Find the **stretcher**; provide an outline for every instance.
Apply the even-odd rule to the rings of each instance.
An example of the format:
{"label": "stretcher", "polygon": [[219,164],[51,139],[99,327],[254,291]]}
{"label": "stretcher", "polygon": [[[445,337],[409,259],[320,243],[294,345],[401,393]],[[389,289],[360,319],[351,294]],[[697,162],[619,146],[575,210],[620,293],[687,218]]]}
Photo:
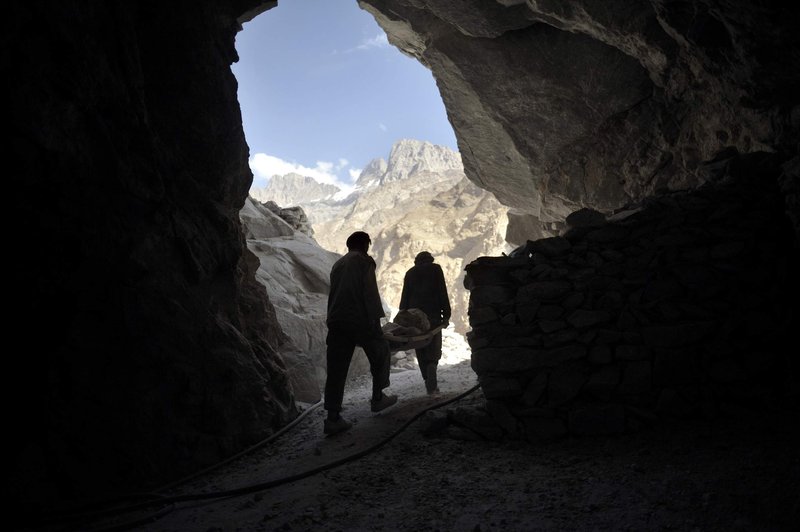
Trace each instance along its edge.
{"label": "stretcher", "polygon": [[410,336],[399,336],[384,332],[383,336],[387,341],[389,345],[391,353],[424,347],[429,344],[432,338],[443,329],[444,325],[440,325],[420,335]]}

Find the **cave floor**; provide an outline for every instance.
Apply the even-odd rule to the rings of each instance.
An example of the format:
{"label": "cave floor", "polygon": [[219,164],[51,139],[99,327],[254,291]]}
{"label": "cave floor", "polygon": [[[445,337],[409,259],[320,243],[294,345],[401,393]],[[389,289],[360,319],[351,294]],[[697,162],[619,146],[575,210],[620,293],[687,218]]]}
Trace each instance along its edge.
{"label": "cave floor", "polygon": [[[178,503],[160,518],[134,529],[152,531],[196,530],[200,531],[299,530],[343,531],[676,530],[795,530],[800,520],[800,439],[796,418],[760,419],[745,421],[722,420],[658,426],[635,434],[611,437],[571,438],[549,443],[470,441],[422,436],[416,421],[379,448],[358,459],[302,479],[234,497]],[[400,396],[398,404],[376,415],[368,411],[369,379],[349,383],[343,415],[355,424],[348,432],[325,438],[321,430],[325,411],[317,407],[271,444],[176,489],[173,493],[201,493],[247,486],[308,471],[366,449],[387,437],[425,408],[455,396],[477,384],[474,374],[466,362],[440,369],[440,396],[428,397],[416,370],[393,373],[390,391]],[[482,404],[480,390],[443,409]]]}

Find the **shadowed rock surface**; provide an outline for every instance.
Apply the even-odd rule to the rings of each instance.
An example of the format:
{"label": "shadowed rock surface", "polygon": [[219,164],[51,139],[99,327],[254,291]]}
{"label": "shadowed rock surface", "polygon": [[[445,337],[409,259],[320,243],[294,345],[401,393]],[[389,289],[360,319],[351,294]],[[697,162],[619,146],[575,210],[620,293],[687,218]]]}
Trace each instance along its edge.
{"label": "shadowed rock surface", "polygon": [[633,2],[482,0],[359,0],[360,5],[375,16],[393,45],[431,68],[454,128],[468,178],[494,194],[501,203],[547,222],[557,222],[584,205],[606,212],[664,189],[681,189],[699,185],[704,179],[697,165],[729,145],[744,153],[765,149],[791,153],[797,151],[798,125],[797,95],[800,91],[799,35],[792,28],[799,18],[797,5],[753,6],[746,2],[665,2],[640,0]]}
{"label": "shadowed rock surface", "polygon": [[[231,65],[237,58],[233,41],[243,22],[276,4],[249,0],[111,3],[75,0],[43,3],[11,2],[3,18],[4,70],[7,74],[11,179],[10,302],[8,387],[5,403],[13,460],[7,480],[16,509],[34,509],[89,497],[144,490],[224,458],[271,433],[297,415],[279,348],[286,340],[264,289],[255,281],[256,259],[248,252],[238,216],[252,180]],[[575,2],[360,0],[387,31],[390,41],[431,68],[443,97],[469,178],[518,211],[555,225],[584,205],[605,213],[665,189],[695,188],[703,182],[698,166],[730,146],[742,153],[772,151],[785,171],[779,181],[785,209],[798,232],[798,37],[796,4],[733,2]]]}
{"label": "shadowed rock surface", "polygon": [[15,498],[37,507],[61,500],[142,489],[214,463],[285,425],[297,414],[283,363],[277,353],[285,339],[264,289],[254,278],[257,262],[247,250],[238,217],[251,179],[231,63],[237,59],[234,43],[244,5],[208,2],[162,5],[156,1],[115,4],[102,2],[11,3],[3,32],[12,46],[4,56],[6,72],[15,72],[10,88],[11,151],[22,174],[13,182],[12,220],[20,224],[11,241],[15,256],[11,277],[14,291],[11,345],[28,346],[9,360],[13,382],[7,402],[14,457],[9,480],[15,487]]}
{"label": "shadowed rock surface", "polygon": [[776,177],[783,171],[767,153],[721,160],[706,184],[696,190],[670,193],[625,208],[605,219],[582,209],[567,218],[569,229],[561,236],[530,241],[505,257],[483,257],[468,265],[465,283],[470,290],[472,367],[479,376],[489,416],[507,437],[546,440],[572,435],[599,435],[631,432],[665,419],[713,419],[719,416],[737,417],[745,412],[772,411],[796,417],[800,403],[800,363],[792,347],[799,316],[796,307],[800,284],[800,258],[789,219],[785,215]]}

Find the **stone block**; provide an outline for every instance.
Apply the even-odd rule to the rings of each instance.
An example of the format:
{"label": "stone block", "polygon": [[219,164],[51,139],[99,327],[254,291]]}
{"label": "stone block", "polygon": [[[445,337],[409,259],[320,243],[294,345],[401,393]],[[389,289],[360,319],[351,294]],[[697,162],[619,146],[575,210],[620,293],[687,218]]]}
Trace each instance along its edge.
{"label": "stone block", "polygon": [[715,382],[722,383],[730,383],[741,382],[745,380],[746,375],[740,363],[731,359],[715,360],[709,369],[709,375]]}
{"label": "stone block", "polygon": [[577,308],[581,306],[584,302],[585,296],[582,292],[572,292],[567,296],[563,299],[561,303],[562,307],[568,310],[572,310]]}
{"label": "stone block", "polygon": [[561,306],[557,305],[541,305],[537,313],[537,318],[545,320],[554,320],[560,318],[564,314],[564,310]]}
{"label": "stone block", "polygon": [[570,241],[563,237],[558,236],[532,241],[531,250],[535,253],[540,253],[548,257],[559,257],[569,252],[572,247]]}
{"label": "stone block", "polygon": [[586,347],[582,345],[568,345],[563,347],[546,350],[524,347],[511,347],[499,348],[489,347],[473,351],[471,359],[471,367],[479,376],[490,372],[503,373],[512,373],[559,365],[566,361],[579,359],[586,356]]}
{"label": "stone block", "polygon": [[580,368],[564,367],[557,367],[549,375],[547,390],[547,405],[553,407],[563,405],[573,400],[580,392],[582,388],[587,381],[587,372]]}
{"label": "stone block", "polygon": [[650,360],[642,360],[640,361],[628,361],[624,367],[622,380],[618,388],[618,393],[623,394],[636,394],[645,393],[651,390],[652,386],[652,366]]}
{"label": "stone block", "polygon": [[626,228],[614,225],[608,225],[591,231],[586,234],[586,238],[590,243],[603,244],[611,244],[616,243],[628,237],[629,232]]}
{"label": "stone block", "polygon": [[649,350],[645,346],[637,345],[621,344],[623,345],[617,345],[615,349],[615,358],[619,360],[643,360],[649,358],[650,354]]}
{"label": "stone block", "polygon": [[709,335],[713,328],[711,322],[695,322],[683,324],[656,326],[647,326],[642,328],[642,332],[645,343],[651,347],[665,347],[665,348],[691,345],[700,343],[705,338]]}
{"label": "stone block", "polygon": [[599,365],[603,365],[611,363],[613,359],[612,351],[611,347],[604,345],[597,345],[592,347],[589,351],[588,359],[591,363]]}
{"label": "stone block", "polygon": [[596,210],[588,208],[582,208],[573,212],[566,217],[565,222],[569,228],[588,227],[595,227],[603,225],[606,223],[605,215]]}
{"label": "stone block", "polygon": [[518,303],[522,303],[534,301],[553,301],[559,299],[572,291],[572,285],[570,282],[561,280],[543,280],[536,281],[520,287],[516,295],[516,299]]}
{"label": "stone block", "polygon": [[511,326],[516,325],[517,321],[517,315],[514,313],[510,313],[505,315],[500,319],[500,324],[504,326]]}
{"label": "stone block", "polygon": [[620,368],[615,365],[610,366],[605,366],[598,369],[591,374],[583,389],[585,392],[601,399],[607,399],[613,396],[617,386],[620,382],[621,376]]}
{"label": "stone block", "polygon": [[624,299],[621,293],[616,291],[608,291],[598,298],[597,303],[597,308],[599,309],[612,310],[621,308],[624,302]]}
{"label": "stone block", "polygon": [[660,391],[656,406],[656,410],[659,414],[682,418],[688,417],[691,413],[693,409],[692,404],[680,393],[676,389],[666,388]]}
{"label": "stone block", "polygon": [[479,379],[484,396],[488,399],[493,399],[515,397],[522,394],[522,388],[518,379],[514,377],[482,376]]}
{"label": "stone block", "polygon": [[566,322],[559,320],[553,320],[539,319],[537,322],[542,332],[547,333],[551,333],[563,329],[567,326]]}
{"label": "stone block", "polygon": [[527,406],[536,406],[540,401],[547,387],[548,373],[546,372],[540,372],[532,378],[526,387],[522,397],[522,403]]}
{"label": "stone block", "polygon": [[472,350],[476,350],[488,346],[491,342],[491,338],[486,336],[470,335],[470,333],[475,331],[469,331],[466,336],[469,345]]}
{"label": "stone block", "polygon": [[470,308],[468,312],[470,325],[474,327],[489,323],[494,322],[499,320],[499,316],[495,310],[490,307],[476,307],[474,308]]}
{"label": "stone block", "polygon": [[473,305],[477,307],[483,307],[501,304],[508,301],[513,300],[516,292],[514,288],[508,285],[484,285],[473,288],[470,292],[470,300]]}
{"label": "stone block", "polygon": [[552,348],[571,343],[577,339],[579,335],[578,330],[569,328],[571,329],[564,329],[544,335],[542,338],[542,345],[547,348]]}
{"label": "stone block", "polygon": [[536,317],[541,303],[537,301],[530,301],[532,302],[518,303],[516,306],[516,312],[521,324],[530,324]]}
{"label": "stone block", "polygon": [[624,405],[614,404],[606,405],[593,405],[580,407],[570,410],[568,418],[568,427],[570,433],[578,435],[586,435],[590,436],[609,435],[624,433],[626,429],[626,413]]}
{"label": "stone block", "polygon": [[593,326],[605,323],[611,320],[611,315],[608,311],[602,310],[593,310],[577,309],[568,316],[567,320],[573,327],[584,328]]}
{"label": "stone block", "polygon": [[618,343],[622,337],[622,333],[616,330],[610,329],[600,329],[597,331],[596,342],[601,345],[614,344]]}
{"label": "stone block", "polygon": [[686,348],[682,349],[654,349],[653,368],[653,380],[660,387],[671,387],[677,385],[691,384],[700,382],[702,378],[699,361],[700,355],[697,348]]}

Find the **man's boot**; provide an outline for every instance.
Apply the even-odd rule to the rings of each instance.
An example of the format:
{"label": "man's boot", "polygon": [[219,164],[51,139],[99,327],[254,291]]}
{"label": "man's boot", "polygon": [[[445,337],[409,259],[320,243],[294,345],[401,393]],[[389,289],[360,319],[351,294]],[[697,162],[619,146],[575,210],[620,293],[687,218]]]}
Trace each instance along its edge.
{"label": "man's boot", "polygon": [[429,395],[439,392],[437,378],[437,363],[432,363],[427,365],[426,370],[426,375],[425,382],[426,390]]}
{"label": "man's boot", "polygon": [[382,392],[379,399],[371,399],[370,403],[372,412],[378,412],[383,410],[391,406],[397,402],[397,395],[388,395]]}
{"label": "man's boot", "polygon": [[325,419],[324,424],[324,434],[329,435],[329,436],[335,434],[345,431],[351,428],[352,424],[348,422],[339,416],[340,417]]}

